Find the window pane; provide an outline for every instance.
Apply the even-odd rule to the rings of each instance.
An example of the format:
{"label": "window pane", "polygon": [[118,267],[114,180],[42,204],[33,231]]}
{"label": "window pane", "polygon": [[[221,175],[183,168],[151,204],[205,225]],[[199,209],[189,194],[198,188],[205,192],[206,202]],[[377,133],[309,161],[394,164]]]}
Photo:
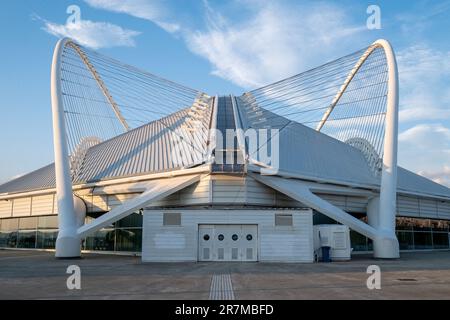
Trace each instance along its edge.
{"label": "window pane", "polygon": [[404,225],[397,225],[396,228],[398,230],[412,231],[413,229],[413,227],[412,226]]}
{"label": "window pane", "polygon": [[437,220],[432,220],[431,222],[432,230],[434,231],[449,232],[449,221]]}
{"label": "window pane", "polygon": [[412,250],[414,249],[413,234],[412,232],[404,232],[401,231],[397,232],[397,237],[399,242],[400,250]]}
{"label": "window pane", "polygon": [[134,213],[116,222],[116,227],[119,228],[134,228],[134,227],[138,228],[142,228],[142,224],[143,218],[142,214]]}
{"label": "window pane", "polygon": [[369,239],[368,237],[367,241],[368,251],[373,251],[373,243],[372,239]]}
{"label": "window pane", "polygon": [[431,227],[430,227],[426,225],[417,225],[413,227],[414,231],[431,231]]}
{"label": "window pane", "polygon": [[103,229],[101,230],[96,232],[93,236],[86,238],[84,245],[84,246],[86,250],[107,251],[112,251],[114,250],[115,230],[113,229]]}
{"label": "window pane", "polygon": [[18,248],[35,248],[36,246],[36,231],[32,230],[34,231],[20,231],[18,234]]}
{"label": "window pane", "polygon": [[433,247],[436,249],[445,249],[449,248],[449,234],[447,233],[435,233],[437,232],[433,233]]}
{"label": "window pane", "polygon": [[37,248],[46,249],[54,249],[55,247],[58,231],[56,230],[39,230],[37,233]]}
{"label": "window pane", "polygon": [[351,245],[355,252],[356,251],[367,251],[367,238],[364,236],[352,230],[350,231]]}
{"label": "window pane", "polygon": [[142,250],[142,229],[116,229],[116,251],[125,251],[138,252]]}
{"label": "window pane", "polygon": [[16,248],[17,246],[17,233],[16,231],[12,232],[6,232],[0,232],[0,247],[9,248]]}
{"label": "window pane", "polygon": [[431,232],[414,232],[414,237],[415,249],[432,249],[432,236]]}

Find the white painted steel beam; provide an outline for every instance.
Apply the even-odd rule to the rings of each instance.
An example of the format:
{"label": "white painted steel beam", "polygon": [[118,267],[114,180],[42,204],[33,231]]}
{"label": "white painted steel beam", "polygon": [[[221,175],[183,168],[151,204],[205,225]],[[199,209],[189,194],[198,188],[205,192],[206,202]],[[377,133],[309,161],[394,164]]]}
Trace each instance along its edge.
{"label": "white painted steel beam", "polygon": [[167,179],[157,180],[149,182],[146,191],[139,196],[128,201],[96,219],[92,222],[79,228],[77,232],[78,237],[83,238],[133,213],[142,208],[144,208],[152,202],[160,200],[200,180],[201,175],[195,175],[193,176],[184,176]]}
{"label": "white painted steel beam", "polygon": [[81,254],[81,243],[76,231],[77,227],[77,219],[74,208],[69,157],[62,98],[61,83],[61,58],[64,47],[68,40],[63,38],[57,44],[54,51],[51,74],[51,97],[52,109],[55,168],[57,199],[59,218],[59,230],[56,245],[56,251],[55,256],[61,258],[66,258],[79,257]]}
{"label": "white painted steel beam", "polygon": [[399,258],[399,246],[398,241],[395,235],[396,217],[397,174],[398,131],[399,97],[398,70],[394,52],[389,42],[385,40],[379,40],[374,43],[382,47],[385,52],[388,65],[388,85],[387,110],[385,124],[385,131],[382,174],[380,192],[379,221],[379,227],[382,232],[390,235],[385,239],[379,240],[374,240],[374,256],[378,258]]}
{"label": "white painted steel beam", "polygon": [[371,239],[374,239],[378,237],[378,233],[375,228],[352,216],[346,212],[317,196],[312,193],[307,186],[300,181],[292,179],[287,179],[274,176],[267,176],[256,174],[250,174],[254,179],[288,196],[293,199],[298,201],[315,210],[337,221],[366,236]]}

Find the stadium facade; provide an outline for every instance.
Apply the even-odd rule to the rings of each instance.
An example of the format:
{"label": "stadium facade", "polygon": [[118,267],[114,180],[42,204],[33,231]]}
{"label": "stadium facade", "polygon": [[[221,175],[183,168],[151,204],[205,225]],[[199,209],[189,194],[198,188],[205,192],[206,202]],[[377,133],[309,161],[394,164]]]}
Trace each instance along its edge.
{"label": "stadium facade", "polygon": [[345,258],[350,251],[372,251],[376,258],[398,258],[401,250],[449,249],[450,189],[397,166],[398,110],[398,75],[394,52],[387,41],[379,40],[368,47],[319,67],[238,96],[212,96],[159,77],[82,47],[69,38],[58,41],[54,54],[51,81],[55,162],[0,186],[0,248],[53,249],[57,257],[78,257],[83,250],[142,254],[143,261],[257,261],[312,262],[319,255],[321,246],[330,246],[334,259]]}

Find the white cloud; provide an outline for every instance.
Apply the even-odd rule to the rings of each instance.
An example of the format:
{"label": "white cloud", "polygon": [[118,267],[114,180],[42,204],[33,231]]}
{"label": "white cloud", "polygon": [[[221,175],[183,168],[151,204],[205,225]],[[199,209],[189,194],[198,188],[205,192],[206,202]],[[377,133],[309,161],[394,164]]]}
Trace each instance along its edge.
{"label": "white cloud", "polygon": [[450,52],[443,52],[432,49],[425,45],[420,45],[407,48],[398,52],[397,57],[399,66],[400,88],[401,95],[400,100],[400,121],[404,123],[412,121],[439,120],[450,119],[450,91],[447,84],[450,80]]}
{"label": "white cloud", "polygon": [[192,52],[208,60],[214,68],[211,73],[246,88],[252,88],[267,84],[308,69],[347,52],[346,44],[354,45],[357,34],[366,29],[364,24],[357,28],[347,23],[350,18],[342,6],[320,3],[297,5],[285,5],[271,1],[240,0],[235,2],[241,10],[249,14],[245,20],[236,21],[236,17],[231,21],[209,6],[208,0],[203,1],[206,12],[206,27],[202,30],[193,30],[173,21],[174,12],[169,12],[167,2],[159,0],[83,0],[88,4],[95,8],[126,14],[153,22],[168,32],[180,35]]}
{"label": "white cloud", "polygon": [[139,18],[151,21],[169,33],[173,33],[180,30],[180,26],[175,23],[169,22],[166,16],[163,2],[156,0],[148,1],[150,0],[86,0],[84,1],[93,7],[119,13],[124,13]]}
{"label": "white cloud", "polygon": [[445,165],[442,169],[443,170],[435,171],[420,171],[419,174],[428,178],[432,180],[437,183],[450,187],[450,166]]}
{"label": "white cloud", "polygon": [[207,24],[206,31],[200,31],[185,33],[185,38],[191,51],[207,59],[215,67],[212,73],[246,88],[258,87],[281,79],[312,67],[330,57],[337,57],[342,48],[345,44],[355,40],[355,35],[365,27],[356,28],[344,22],[348,18],[342,8],[336,6],[320,4],[305,6],[292,6],[288,7],[270,2],[253,2],[251,4],[251,15],[244,21],[237,23],[231,23],[224,17],[210,8],[206,1],[207,13]]}
{"label": "white cloud", "polygon": [[422,124],[413,127],[403,132],[399,136],[399,163],[403,166],[413,171],[421,173],[425,176],[429,177],[437,182],[441,182],[446,183],[446,171],[450,166],[450,129],[440,124]]}
{"label": "white cloud", "polygon": [[135,44],[134,38],[141,33],[136,31],[125,29],[119,26],[110,23],[102,22],[95,22],[87,20],[82,20],[75,23],[68,23],[63,25],[44,20],[45,26],[42,28],[47,32],[58,37],[68,37],[73,39],[82,45],[95,49],[119,46],[134,46]]}
{"label": "white cloud", "polygon": [[450,186],[450,180],[447,172],[450,165],[450,93],[448,85],[450,81],[450,52],[445,52],[433,49],[423,44],[400,50],[397,55],[399,67],[400,93],[400,125],[405,126],[413,126],[399,135],[399,163],[407,168],[425,176],[439,183]]}
{"label": "white cloud", "polygon": [[428,120],[435,120],[450,119],[450,107],[446,109],[433,107],[426,108],[428,101],[420,103],[419,97],[413,100],[416,106],[400,110],[399,117],[401,122],[419,121]]}
{"label": "white cloud", "polygon": [[[430,134],[433,134],[445,139],[448,142],[450,142],[450,129],[438,124],[421,124],[407,130],[403,132],[399,135],[399,141],[404,142],[416,144],[419,143],[424,144],[429,143],[430,138]],[[445,148],[450,148],[450,144],[445,144],[440,147]]]}

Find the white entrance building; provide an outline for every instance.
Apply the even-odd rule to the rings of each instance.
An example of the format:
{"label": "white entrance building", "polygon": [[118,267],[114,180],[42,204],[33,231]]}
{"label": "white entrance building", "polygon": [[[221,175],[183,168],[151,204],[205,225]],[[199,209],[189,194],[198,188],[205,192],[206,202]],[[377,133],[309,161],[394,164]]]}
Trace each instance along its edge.
{"label": "white entrance building", "polygon": [[243,210],[182,210],[170,211],[146,210],[144,214],[142,260],[147,261],[246,261],[270,261],[313,262],[312,210],[308,209],[300,210],[255,210],[251,209]]}

